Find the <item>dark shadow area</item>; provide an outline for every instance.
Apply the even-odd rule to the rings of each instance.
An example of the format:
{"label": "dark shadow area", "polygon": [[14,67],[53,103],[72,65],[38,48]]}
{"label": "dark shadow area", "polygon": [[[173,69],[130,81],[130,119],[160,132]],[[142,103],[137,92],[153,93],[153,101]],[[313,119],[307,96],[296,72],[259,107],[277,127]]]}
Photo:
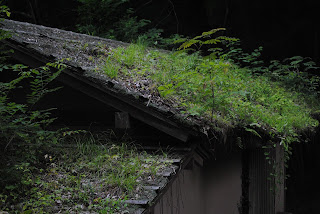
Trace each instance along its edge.
{"label": "dark shadow area", "polygon": [[317,134],[313,137],[311,142],[306,144],[297,144],[293,146],[293,154],[289,163],[289,167],[286,172],[291,176],[287,180],[286,205],[287,211],[296,214],[316,214],[320,213],[320,209],[319,205],[320,201],[320,195],[319,197],[320,190],[319,177],[317,171],[320,167],[320,161],[318,153],[320,149],[320,134],[318,129]]}
{"label": "dark shadow area", "polygon": [[[144,19],[150,20],[153,27],[164,29],[163,37],[176,33],[190,36],[194,36],[214,28],[223,27],[227,28],[227,35],[240,38],[244,48],[250,51],[260,46],[264,46],[264,53],[263,57],[266,59],[282,59],[298,55],[306,57],[311,57],[314,61],[319,60],[320,38],[320,20],[317,15],[320,8],[320,1],[308,0],[302,2],[294,1],[250,1],[214,0],[216,1],[204,0],[195,2],[190,0],[185,1],[179,0],[155,0],[151,1],[147,0],[133,1],[129,1],[129,5],[133,8],[135,12],[134,16]],[[32,0],[12,0],[3,2],[11,8],[13,20],[25,21],[48,26],[72,30],[76,29],[76,23],[78,18],[77,9],[79,2],[74,0],[42,1]]]}

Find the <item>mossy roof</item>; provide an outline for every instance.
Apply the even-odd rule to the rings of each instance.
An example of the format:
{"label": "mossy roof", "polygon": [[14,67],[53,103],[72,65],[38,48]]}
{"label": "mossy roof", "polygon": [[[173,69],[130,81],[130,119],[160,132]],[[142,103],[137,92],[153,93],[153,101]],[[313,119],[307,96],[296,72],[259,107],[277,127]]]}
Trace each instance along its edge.
{"label": "mossy roof", "polygon": [[[55,61],[64,59],[64,63],[71,69],[73,74],[90,83],[119,95],[123,99],[128,99],[128,102],[142,104],[138,106],[147,111],[145,114],[152,112],[156,115],[155,118],[163,117],[170,129],[176,129],[181,132],[188,133],[184,136],[180,137],[181,141],[188,141],[190,134],[197,137],[203,128],[199,125],[202,121],[192,117],[184,118],[179,114],[179,110],[173,107],[171,103],[163,99],[158,94],[152,94],[147,91],[143,91],[136,85],[142,83],[131,82],[131,80],[123,81],[112,79],[105,75],[94,71],[95,69],[103,64],[105,60],[102,56],[107,55],[109,51],[120,46],[127,47],[129,44],[117,41],[72,32],[33,24],[9,20],[4,20],[1,24],[1,28],[12,33],[12,37],[8,41],[8,45],[15,50],[14,57],[17,57],[28,65],[34,65],[27,57],[19,57],[18,51],[37,59],[41,62]],[[136,116],[134,113],[130,116]],[[41,64],[36,65],[41,67]]]}
{"label": "mossy roof", "polygon": [[[128,44],[112,40],[100,38],[47,27],[26,23],[9,20],[4,20],[1,24],[0,28],[12,32],[12,37],[5,43],[14,49],[18,59],[30,66],[40,66],[47,62],[68,59],[63,62],[68,65],[70,76],[63,76],[62,82],[69,81],[63,78],[69,78],[74,75],[81,81],[88,82],[95,87],[104,88],[107,92],[119,97],[125,103],[120,103],[119,106],[123,106],[131,102],[140,104],[127,108],[144,108],[151,109],[150,114],[154,114],[153,118],[160,118],[158,122],[155,122],[150,119],[151,123],[158,123],[164,121],[160,126],[169,126],[169,129],[176,129],[181,132],[174,136],[183,141],[188,141],[190,134],[196,136],[196,126],[192,123],[181,123],[180,118],[173,118],[177,111],[159,97],[152,95],[151,99],[149,94],[143,93],[134,88],[127,87],[126,83],[121,82],[111,79],[104,75],[94,72],[94,69],[104,61],[100,56],[108,53],[109,49],[115,48],[121,46],[127,46]],[[158,170],[155,176],[143,177],[139,178],[137,189],[133,191],[130,197],[125,200],[130,206],[117,211],[121,212],[127,210],[131,213],[142,213],[147,206],[156,198],[158,193],[166,186],[179,171],[183,165],[190,161],[190,156],[189,149],[182,153],[175,153],[174,156],[167,156],[163,154],[154,155],[154,160],[145,160],[147,165],[153,164],[155,160],[159,165]],[[42,180],[51,185],[57,180],[72,176],[72,173],[58,172],[55,161],[51,161],[50,169],[56,172],[43,175]],[[102,181],[84,178],[81,182],[84,185],[95,185]],[[87,208],[82,206],[70,207],[70,209],[79,210]],[[55,209],[65,209],[59,202]],[[145,117],[149,116],[147,110],[140,113]],[[133,156],[137,157],[141,154],[137,152]],[[110,197],[117,197],[117,194],[107,196]],[[107,99],[106,103],[111,102]],[[82,212],[87,213],[84,209]],[[103,194],[99,192],[96,194]],[[102,198],[106,196],[101,195]]]}
{"label": "mossy roof", "polygon": [[[40,61],[68,59],[65,63],[71,68],[71,76],[75,77],[79,80],[97,88],[104,88],[106,93],[112,92],[116,96],[125,101],[125,105],[132,104],[133,107],[120,109],[122,111],[127,111],[141,120],[183,141],[187,141],[193,136],[201,136],[204,140],[208,134],[216,133],[212,135],[216,137],[217,131],[212,126],[212,121],[210,121],[200,115],[196,116],[183,114],[179,105],[169,99],[164,99],[159,93],[155,93],[144,86],[152,85],[152,80],[148,79],[141,79],[119,78],[113,79],[100,72],[95,71],[105,63],[105,59],[113,49],[122,46],[126,48],[129,44],[112,40],[80,34],[68,31],[20,22],[5,20],[2,24],[2,28],[12,32],[12,37],[8,44],[26,54],[33,55],[33,58],[40,58]],[[263,126],[258,122],[251,123],[256,125],[253,130],[251,127],[242,127],[255,135],[254,129],[259,129],[259,134],[265,134],[266,137],[270,131],[273,132],[273,127]],[[225,139],[228,134],[222,127],[220,134]],[[134,111],[130,112],[132,108],[141,110],[142,112],[138,113]],[[143,116],[151,115],[153,116],[147,119]],[[87,94],[91,95],[90,89]],[[250,107],[255,109],[256,107]]]}

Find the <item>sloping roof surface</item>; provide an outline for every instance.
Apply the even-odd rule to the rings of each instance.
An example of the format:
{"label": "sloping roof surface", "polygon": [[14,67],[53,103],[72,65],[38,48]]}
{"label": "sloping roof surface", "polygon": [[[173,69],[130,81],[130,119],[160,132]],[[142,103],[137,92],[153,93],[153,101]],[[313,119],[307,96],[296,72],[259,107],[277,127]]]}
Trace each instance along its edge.
{"label": "sloping roof surface", "polygon": [[[76,33],[32,24],[8,20],[4,20],[0,25],[0,28],[11,32],[12,36],[9,40],[5,41],[7,45],[15,50],[14,57],[24,63],[28,65],[38,66],[49,61],[55,61],[68,58],[65,62],[68,66],[68,68],[59,79],[63,83],[68,84],[84,93],[97,99],[122,111],[129,112],[131,116],[144,122],[178,139],[183,142],[187,142],[190,138],[199,137],[198,127],[191,121],[182,121],[177,115],[177,111],[164,101],[158,95],[144,94],[133,88],[128,87],[127,83],[120,82],[111,79],[104,75],[94,72],[95,68],[104,62],[102,56],[107,54],[108,50],[120,46],[127,46],[128,44],[101,38]],[[162,160],[168,164],[157,173],[157,179],[144,180],[139,181],[143,187],[139,196],[129,199],[126,203],[138,205],[133,213],[142,213],[144,209],[156,198],[157,192],[166,187],[170,181],[170,177],[174,176],[192,157],[193,154],[186,156],[186,151],[181,157],[176,159],[165,158]],[[188,161],[181,161],[187,157]]]}
{"label": "sloping roof surface", "polygon": [[[174,108],[166,101],[162,99],[157,94],[148,94],[148,91],[141,92],[134,82],[120,81],[108,78],[107,76],[93,71],[104,62],[103,56],[108,54],[108,50],[121,46],[127,46],[128,44],[121,42],[101,38],[32,24],[8,20],[4,20],[1,24],[1,28],[12,33],[12,37],[6,43],[15,50],[14,57],[27,64],[32,64],[27,56],[38,62],[37,66],[40,66],[39,62],[57,61],[63,59],[68,59],[65,63],[69,66],[69,70],[63,73],[66,75],[59,79],[64,83],[69,84],[87,94],[111,105],[115,103],[117,109],[128,112],[134,117],[160,130],[185,142],[192,136],[197,136],[201,135],[201,128],[195,118],[184,118],[180,115],[178,110]],[[111,97],[104,97],[107,93],[112,94],[117,101],[110,101]],[[89,88],[83,85],[91,86]],[[135,107],[128,107],[131,105]]]}

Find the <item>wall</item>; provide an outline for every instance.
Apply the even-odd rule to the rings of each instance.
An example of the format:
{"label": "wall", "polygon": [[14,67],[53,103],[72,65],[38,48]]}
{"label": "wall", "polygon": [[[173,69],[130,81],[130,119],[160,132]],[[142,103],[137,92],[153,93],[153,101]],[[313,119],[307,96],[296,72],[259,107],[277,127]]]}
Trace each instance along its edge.
{"label": "wall", "polygon": [[203,192],[202,194],[203,186],[203,176],[202,169],[198,165],[194,165],[193,169],[187,170],[183,170],[180,174],[178,178],[173,182],[172,187],[166,192],[162,198],[155,207],[155,214],[188,214],[203,213]]}
{"label": "wall", "polygon": [[204,183],[206,188],[204,191],[206,201],[205,206],[205,212],[203,213],[210,214],[215,214],[213,213],[222,214],[238,214],[238,203],[240,202],[240,198],[242,194],[241,189],[241,181],[242,167],[241,154],[237,153],[232,155],[231,157],[222,158],[218,160],[214,160],[207,164],[205,168],[204,177]]}
{"label": "wall", "polygon": [[318,127],[317,134],[314,136],[310,137],[311,142],[296,144],[292,145],[292,155],[288,163],[287,174],[291,176],[286,180],[287,191],[286,196],[286,205],[287,211],[296,214],[302,214],[306,213],[311,214],[320,214],[320,194],[319,196],[320,189],[320,185],[319,181],[320,177],[317,172],[320,167],[320,160],[319,156],[320,146],[320,127]]}
{"label": "wall", "polygon": [[203,167],[196,164],[195,163],[192,169],[182,171],[178,177],[173,183],[171,188],[164,194],[162,198],[155,206],[154,214],[215,214],[238,214],[238,205],[241,195],[241,177],[242,169],[241,154],[238,153],[223,157],[218,160],[207,161]]}

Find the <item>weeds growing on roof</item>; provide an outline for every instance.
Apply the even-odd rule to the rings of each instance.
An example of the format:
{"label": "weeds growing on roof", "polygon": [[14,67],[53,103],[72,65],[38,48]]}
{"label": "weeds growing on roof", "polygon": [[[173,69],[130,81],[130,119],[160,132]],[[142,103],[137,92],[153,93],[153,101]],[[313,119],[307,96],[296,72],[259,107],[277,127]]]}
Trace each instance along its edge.
{"label": "weeds growing on roof", "polygon": [[[33,156],[31,160],[21,153],[16,153],[17,157],[13,167],[8,170],[2,170],[3,175],[9,176],[15,176],[21,182],[0,183],[1,187],[5,187],[0,191],[0,210],[6,211],[38,213],[79,212],[84,212],[115,213],[120,211],[129,210],[132,208],[124,203],[125,200],[133,198],[140,194],[142,184],[139,180],[147,180],[148,177],[156,177],[156,173],[167,164],[160,162],[156,155],[139,152],[133,147],[131,147],[124,143],[119,143],[108,140],[108,137],[98,138],[92,135],[77,135],[64,138],[59,147],[51,147],[49,145],[41,149],[42,153]],[[68,148],[69,144],[77,146]],[[23,150],[28,152],[28,146]]]}
{"label": "weeds growing on roof", "polygon": [[[150,79],[155,86],[150,89],[151,93],[160,94],[162,98],[170,101],[180,112],[185,117],[196,116],[205,120],[218,130],[222,128],[239,127],[261,136],[256,130],[262,131],[269,134],[272,138],[281,139],[284,145],[298,140],[301,132],[307,130],[312,129],[318,125],[318,121],[312,118],[311,113],[319,110],[319,104],[317,88],[319,83],[319,78],[314,77],[309,80],[302,71],[298,71],[297,60],[287,66],[282,63],[277,64],[273,63],[271,68],[259,67],[241,67],[232,60],[229,53],[221,52],[210,57],[202,57],[196,52],[192,54],[165,52],[146,48],[138,44],[132,44],[126,48],[121,47],[111,51],[108,59],[120,66],[117,76],[110,77],[130,80],[134,82],[140,79]],[[246,55],[247,62],[257,61],[258,53],[253,55]],[[297,87],[292,87],[292,82],[294,78],[303,79],[295,83]],[[313,90],[307,90],[298,83],[302,83]],[[291,89],[285,86],[291,84]]]}

